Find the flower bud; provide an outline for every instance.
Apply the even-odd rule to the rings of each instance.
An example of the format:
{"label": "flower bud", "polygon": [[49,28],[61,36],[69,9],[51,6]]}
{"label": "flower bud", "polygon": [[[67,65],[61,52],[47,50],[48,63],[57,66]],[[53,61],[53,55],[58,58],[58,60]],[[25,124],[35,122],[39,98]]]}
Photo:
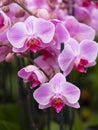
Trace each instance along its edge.
{"label": "flower bud", "polygon": [[38,9],[37,13],[37,17],[47,19],[51,18],[50,17],[50,16],[47,10],[45,9]]}
{"label": "flower bud", "polygon": [[5,6],[11,3],[13,1],[11,0],[2,0],[1,2],[2,6]]}
{"label": "flower bud", "polygon": [[6,62],[10,62],[13,61],[14,57],[14,53],[8,53],[5,59]]}

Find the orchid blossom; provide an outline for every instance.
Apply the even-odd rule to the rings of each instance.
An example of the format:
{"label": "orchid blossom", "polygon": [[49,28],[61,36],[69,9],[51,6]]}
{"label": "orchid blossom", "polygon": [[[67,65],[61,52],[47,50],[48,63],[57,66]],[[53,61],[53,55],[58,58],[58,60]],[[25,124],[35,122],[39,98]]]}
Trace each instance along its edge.
{"label": "orchid blossom", "polygon": [[67,41],[70,37],[70,34],[67,29],[64,25],[62,21],[54,19],[51,20],[51,21],[55,26],[55,32],[54,39],[53,39],[55,47],[58,49],[62,48],[61,47],[61,43],[63,43]]}
{"label": "orchid blossom", "polygon": [[30,82],[31,80],[32,84],[30,88],[33,88],[39,85],[40,84],[45,82],[46,81],[46,77],[42,71],[40,70],[38,70],[40,69],[35,66],[33,65],[29,65],[25,67],[18,71],[18,76],[24,79],[22,80],[25,82]]}
{"label": "orchid blossom", "polygon": [[60,72],[59,66],[58,63],[58,59],[57,58],[60,52],[58,51],[60,50],[55,50],[57,49],[53,48],[53,45],[52,47],[48,47],[41,50],[40,51],[40,52],[42,55],[34,59],[34,61],[38,66],[44,70],[47,75],[51,77],[51,75],[52,77],[55,73]]}
{"label": "orchid blossom", "polygon": [[72,84],[66,81],[66,79],[63,74],[59,73],[58,73],[47,83],[42,84],[41,86],[34,91],[33,95],[35,99],[39,104],[39,108],[42,109],[47,108],[51,106],[54,108],[55,108],[56,112],[59,113],[63,107],[67,105],[71,107],[78,108],[80,107],[78,101],[80,96],[80,92],[79,88]]}
{"label": "orchid blossom", "polygon": [[66,17],[66,20],[64,22],[64,24],[70,34],[70,36],[80,42],[83,40],[88,39],[89,40],[93,40],[95,36],[95,30],[91,27],[85,24],[81,23],[78,22],[77,19],[72,16],[70,16]]}
{"label": "orchid blossom", "polygon": [[11,21],[9,17],[1,10],[0,11],[0,33],[2,33],[6,31],[8,28],[9,30],[9,28],[11,25]]}
{"label": "orchid blossom", "polygon": [[12,29],[11,27],[7,34],[8,39],[13,47],[13,51],[18,52],[24,52],[28,49],[34,52],[36,52],[41,46],[42,48],[42,44],[47,44],[52,41],[54,35],[55,29],[54,25],[51,22],[41,18],[37,18],[33,16],[29,16],[25,21],[24,23],[22,22],[18,22],[12,26]]}
{"label": "orchid blossom", "polygon": [[65,45],[64,49],[61,53],[58,58],[58,62],[61,69],[64,73],[66,75],[68,75],[72,70],[74,66],[76,70],[80,72],[86,73],[87,72],[86,69],[87,67],[94,66],[96,63],[96,61],[95,61],[97,57],[98,51],[98,44],[96,42],[89,40],[84,40],[79,43],[74,39],[70,39]]}

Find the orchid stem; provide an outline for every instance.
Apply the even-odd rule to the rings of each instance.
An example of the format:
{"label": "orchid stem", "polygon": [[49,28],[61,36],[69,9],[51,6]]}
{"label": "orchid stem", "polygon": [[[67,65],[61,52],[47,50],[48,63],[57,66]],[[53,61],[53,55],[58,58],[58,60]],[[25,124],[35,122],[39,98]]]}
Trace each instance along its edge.
{"label": "orchid stem", "polygon": [[69,3],[69,12],[68,10],[69,14],[70,15],[74,16],[74,0],[69,0],[68,5]]}
{"label": "orchid stem", "polygon": [[70,120],[69,130],[72,130],[73,128],[74,121],[75,117],[75,111],[71,109],[70,114],[71,119]]}
{"label": "orchid stem", "polygon": [[32,12],[25,7],[24,4],[22,4],[18,2],[15,0],[12,1],[17,4],[26,11],[29,15],[33,15]]}
{"label": "orchid stem", "polygon": [[64,119],[63,115],[64,113],[62,108],[62,111],[60,113],[60,130],[64,130]]}

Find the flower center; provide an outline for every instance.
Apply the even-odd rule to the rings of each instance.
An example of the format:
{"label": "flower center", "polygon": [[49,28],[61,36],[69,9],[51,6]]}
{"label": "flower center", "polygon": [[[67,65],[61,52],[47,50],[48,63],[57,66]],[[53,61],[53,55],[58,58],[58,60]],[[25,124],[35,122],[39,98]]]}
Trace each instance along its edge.
{"label": "flower center", "polygon": [[32,73],[28,78],[28,80],[32,82],[32,86],[30,87],[31,89],[39,85],[40,83],[40,82],[37,77],[36,74],[32,72]]}
{"label": "flower center", "polygon": [[87,7],[91,5],[91,0],[83,0],[83,4],[81,4],[85,7]]}
{"label": "flower center", "polygon": [[75,67],[77,71],[86,73],[85,67],[88,63],[88,61],[84,59],[80,59],[80,60],[79,64],[75,66]]}
{"label": "flower center", "polygon": [[0,27],[1,29],[4,25],[4,18],[0,12]]}
{"label": "flower center", "polygon": [[27,48],[28,46],[29,48],[32,52],[36,52],[39,48],[41,44],[41,41],[39,39],[33,38],[34,39],[30,39],[26,44],[27,44]]}
{"label": "flower center", "polygon": [[98,1],[95,2],[96,8],[98,8]]}
{"label": "flower center", "polygon": [[56,4],[57,4],[57,0],[49,0],[47,1],[49,5],[51,8],[55,8]]}
{"label": "flower center", "polygon": [[65,105],[64,101],[60,98],[55,98],[53,99],[52,99],[50,103],[53,108],[55,108],[57,113],[59,113],[64,106]]}

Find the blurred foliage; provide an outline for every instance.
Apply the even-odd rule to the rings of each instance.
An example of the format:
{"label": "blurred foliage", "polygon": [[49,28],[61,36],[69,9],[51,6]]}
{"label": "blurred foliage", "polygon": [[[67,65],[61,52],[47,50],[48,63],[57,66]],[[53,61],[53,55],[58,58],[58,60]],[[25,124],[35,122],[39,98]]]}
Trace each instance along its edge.
{"label": "blurred foliage", "polygon": [[11,105],[13,104],[7,104],[9,105],[5,104],[7,105],[1,105],[0,108],[0,130],[20,130],[19,117],[19,109],[17,105],[15,104]]}

